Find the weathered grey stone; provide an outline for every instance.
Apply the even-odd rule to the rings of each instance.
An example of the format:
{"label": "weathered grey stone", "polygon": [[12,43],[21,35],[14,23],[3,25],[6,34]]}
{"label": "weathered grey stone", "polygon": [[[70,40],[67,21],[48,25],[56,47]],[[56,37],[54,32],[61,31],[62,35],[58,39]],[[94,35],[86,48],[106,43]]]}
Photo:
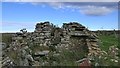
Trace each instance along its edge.
{"label": "weathered grey stone", "polygon": [[3,59],[2,62],[3,63],[8,60],[9,60],[9,57],[7,57]]}
{"label": "weathered grey stone", "polygon": [[28,49],[30,47],[26,46],[25,45],[24,49]]}
{"label": "weathered grey stone", "polygon": [[13,50],[16,51],[17,49],[17,47],[14,47]]}
{"label": "weathered grey stone", "polygon": [[52,55],[54,56],[60,56],[60,54],[58,53],[54,54]]}
{"label": "weathered grey stone", "polygon": [[1,46],[3,50],[7,48],[7,44],[6,44],[2,42],[1,44],[0,42],[0,48]]}
{"label": "weathered grey stone", "polygon": [[33,62],[34,60],[32,56],[31,55],[27,55],[26,57],[28,60]]}
{"label": "weathered grey stone", "polygon": [[41,60],[40,59],[40,56],[36,57],[34,55],[34,60],[37,61]]}
{"label": "weathered grey stone", "polygon": [[[3,57],[2,56],[2,44],[0,42],[0,57]],[[0,59],[1,61],[1,58]]]}
{"label": "weathered grey stone", "polygon": [[[62,50],[66,50],[73,49],[74,47],[78,48],[77,47],[76,45],[80,45],[78,46],[85,45],[87,47],[88,45],[88,49],[90,53],[89,54],[95,53],[95,54],[100,52],[100,50],[97,44],[96,44],[98,40],[96,42],[95,39],[96,41],[96,36],[94,35],[89,34],[89,30],[88,30],[83,26],[80,24],[75,22],[71,22],[69,23],[63,24],[63,28],[59,28],[53,25],[52,25],[48,22],[45,22],[41,23],[37,23],[36,26],[35,31],[31,33],[28,33],[26,29],[19,30],[22,32],[17,33],[16,36],[13,37],[14,41],[8,46],[10,46],[9,49],[6,50],[10,51],[13,50],[18,52],[17,56],[18,55],[20,55],[16,58],[19,59],[19,62],[15,64],[17,64],[21,66],[28,66],[28,65],[33,63],[30,63],[35,61],[36,62],[32,64],[35,65],[40,65],[41,63],[41,66],[43,61],[43,65],[49,64],[48,63],[48,59],[43,60],[41,57],[41,56],[45,56],[45,57],[49,55],[56,56],[58,57],[60,54],[56,52],[62,52]],[[79,38],[76,40],[79,42],[71,42],[73,41],[74,41],[74,39],[71,41],[71,38]],[[57,62],[52,61],[51,64],[56,65],[57,65]],[[91,43],[93,44],[94,41],[95,43],[94,45],[89,44]],[[88,39],[91,41],[86,41],[86,39]],[[82,41],[79,40],[84,40],[84,42]],[[87,43],[87,44],[84,43],[88,42]],[[43,49],[42,47],[43,45]],[[4,48],[6,48],[5,46]],[[91,40],[92,39],[94,40]],[[44,51],[41,51],[42,50]],[[90,56],[91,58],[91,55]]]}
{"label": "weathered grey stone", "polygon": [[29,66],[29,63],[27,58],[23,59],[21,59],[20,62],[20,66]]}
{"label": "weathered grey stone", "polygon": [[22,52],[22,56],[21,54],[22,58],[24,56],[26,56],[27,52],[24,50],[20,51]]}
{"label": "weathered grey stone", "polygon": [[35,53],[34,55],[46,55],[50,52],[46,50],[47,51],[40,51]]}
{"label": "weathered grey stone", "polygon": [[36,60],[32,66],[40,66],[40,63],[37,61]]}

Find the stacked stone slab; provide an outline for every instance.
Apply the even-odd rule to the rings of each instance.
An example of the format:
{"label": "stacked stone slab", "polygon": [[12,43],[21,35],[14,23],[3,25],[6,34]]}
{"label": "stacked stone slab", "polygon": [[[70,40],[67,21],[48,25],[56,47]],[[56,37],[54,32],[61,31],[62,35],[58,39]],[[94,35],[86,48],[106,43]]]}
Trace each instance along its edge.
{"label": "stacked stone slab", "polygon": [[[45,43],[43,45],[45,46],[50,45],[51,36],[51,32],[53,28],[53,26],[49,23],[51,22],[42,22],[44,23],[40,22],[42,23],[37,23],[34,33],[35,36],[36,34],[36,41],[37,39],[39,43],[40,42]],[[40,45],[42,45],[41,43]]]}
{"label": "stacked stone slab", "polygon": [[[87,46],[89,51],[88,56],[97,55],[99,55],[101,51],[99,47],[98,42],[99,42],[97,36],[86,28],[86,27],[76,22],[72,22],[68,23],[64,23],[63,26],[63,30],[64,28],[63,33],[66,38],[68,42],[71,36],[72,37],[79,37],[79,41],[82,37],[86,42],[85,41],[86,45],[84,46]],[[67,37],[68,35],[68,39]]]}
{"label": "stacked stone slab", "polygon": [[[15,51],[16,55],[15,59],[10,57],[10,55],[6,54],[10,60],[10,63],[12,63],[12,65],[28,66],[31,65],[31,66],[38,65],[42,65],[49,62],[46,61],[42,62],[42,61],[41,57],[46,56],[48,60],[49,58],[49,54],[55,54],[57,49],[58,52],[62,51],[62,49],[66,49],[68,50],[75,46],[73,45],[78,44],[79,46],[84,45],[88,50],[88,56],[96,55],[100,55],[99,54],[101,50],[99,49],[97,36],[90,31],[84,26],[76,22],[64,23],[62,27],[62,28],[57,27],[49,22],[48,21],[46,22],[41,22],[36,24],[35,31],[31,33],[28,33],[26,29],[19,30],[21,31],[17,33],[12,37],[13,41],[9,46],[7,50],[8,51]],[[76,43],[74,44],[71,42],[72,38],[77,38],[77,41],[80,43]],[[20,62],[17,62],[18,61]]]}

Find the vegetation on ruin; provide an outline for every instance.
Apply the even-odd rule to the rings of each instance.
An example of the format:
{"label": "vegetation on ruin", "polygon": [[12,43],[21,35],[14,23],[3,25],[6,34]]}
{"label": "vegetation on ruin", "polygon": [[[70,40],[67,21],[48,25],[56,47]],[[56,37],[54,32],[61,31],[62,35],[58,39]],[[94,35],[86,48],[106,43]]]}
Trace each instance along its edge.
{"label": "vegetation on ruin", "polygon": [[[48,60],[50,61],[48,62],[52,63],[49,65],[55,65],[51,62],[54,61],[56,62],[56,65],[71,66],[75,66],[77,65],[76,62],[72,62],[75,61],[76,61],[84,57],[85,53],[87,54],[87,52],[85,49],[84,51],[80,50],[82,48],[76,45],[80,42],[78,40],[77,42],[77,37],[75,41],[75,39],[71,39],[71,42],[75,42],[73,43],[77,46],[75,48],[71,48],[71,51],[67,50],[63,50],[60,54],[59,56],[55,56],[49,55],[49,58],[52,58]],[[107,52],[109,51],[109,47],[114,45],[118,47],[119,49],[120,47],[120,46],[118,46],[119,41],[118,37],[117,37],[113,34],[109,35],[100,35],[98,36],[100,43],[99,41],[100,47],[101,49]],[[112,57],[108,55],[106,57],[108,58],[106,59],[101,58],[103,59],[98,59],[96,56],[96,61],[93,63],[97,62],[101,64],[102,65],[110,65],[114,66],[119,65],[120,61],[119,63],[115,63],[109,60],[112,58]],[[12,39],[12,35],[14,34],[10,33],[12,34],[4,33],[2,35],[2,42],[5,42],[6,44],[10,44],[12,40],[10,39]],[[15,52],[10,52],[9,54],[13,59],[17,59],[16,56],[17,56],[16,52],[14,53]],[[38,48],[37,47],[38,45],[34,46],[32,46],[31,49],[33,49],[33,52],[37,50],[38,49],[38,50],[42,50],[41,46],[40,48]],[[47,57],[43,57],[41,58],[44,62],[46,58],[47,60]],[[120,56],[120,50],[118,56],[119,58]],[[46,49],[46,47],[43,48]]]}

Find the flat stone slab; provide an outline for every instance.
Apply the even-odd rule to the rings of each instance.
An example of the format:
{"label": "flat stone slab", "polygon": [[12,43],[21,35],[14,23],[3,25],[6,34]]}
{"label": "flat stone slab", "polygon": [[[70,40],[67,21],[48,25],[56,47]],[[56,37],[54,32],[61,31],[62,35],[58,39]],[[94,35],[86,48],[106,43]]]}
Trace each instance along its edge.
{"label": "flat stone slab", "polygon": [[0,68],[2,67],[2,61],[0,61]]}

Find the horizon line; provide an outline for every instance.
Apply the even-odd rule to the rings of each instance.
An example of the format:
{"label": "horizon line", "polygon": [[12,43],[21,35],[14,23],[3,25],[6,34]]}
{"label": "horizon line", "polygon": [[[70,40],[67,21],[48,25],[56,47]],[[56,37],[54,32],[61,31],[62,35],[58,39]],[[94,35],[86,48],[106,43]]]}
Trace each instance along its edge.
{"label": "horizon line", "polygon": [[[89,29],[87,30],[94,31],[113,31],[114,30],[119,31],[120,29],[100,29],[92,30],[94,29]],[[4,32],[0,32],[1,33],[17,33],[18,31],[6,31]],[[29,32],[35,32],[33,31],[26,31]],[[19,32],[20,32],[21,31],[19,31]]]}

